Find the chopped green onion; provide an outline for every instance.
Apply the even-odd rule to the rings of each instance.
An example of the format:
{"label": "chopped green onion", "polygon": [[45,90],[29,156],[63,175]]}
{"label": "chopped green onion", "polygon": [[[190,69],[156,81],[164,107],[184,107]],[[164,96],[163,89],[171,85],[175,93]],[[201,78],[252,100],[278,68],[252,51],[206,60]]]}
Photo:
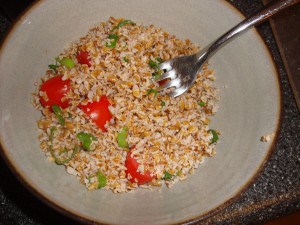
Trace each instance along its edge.
{"label": "chopped green onion", "polygon": [[106,186],[107,180],[107,179],[99,170],[96,175],[91,175],[86,178],[89,180],[90,183],[92,178],[97,177],[98,182],[98,186],[97,188],[99,189]]}
{"label": "chopped green onion", "polygon": [[52,142],[54,137],[54,133],[57,129],[57,128],[53,126],[53,127],[50,128],[50,132],[49,139],[51,143],[50,149],[51,147],[52,149]]}
{"label": "chopped green onion", "polygon": [[129,146],[126,140],[128,133],[127,134],[128,129],[127,127],[123,127],[121,131],[119,132],[117,136],[118,146],[124,148],[129,148]]}
{"label": "chopped green onion", "polygon": [[159,57],[158,57],[155,59],[159,62],[157,63],[162,63],[164,61]]}
{"label": "chopped green onion", "polygon": [[165,180],[169,180],[172,179],[173,175],[169,173],[166,171],[165,170],[164,177],[161,179]]}
{"label": "chopped green onion", "polygon": [[62,61],[59,57],[55,57],[55,61],[61,64],[61,60]]}
{"label": "chopped green onion", "polygon": [[152,77],[155,78],[157,78],[163,74],[163,70],[159,70],[159,71],[152,73]]}
{"label": "chopped green onion", "polygon": [[111,34],[107,37],[110,39],[118,40],[119,39],[119,35],[115,34]]}
{"label": "chopped green onion", "polygon": [[205,102],[201,101],[202,102],[198,102],[198,105],[202,107],[205,106]]}
{"label": "chopped green onion", "polygon": [[107,41],[106,46],[106,47],[113,48],[116,46],[116,42],[118,41],[114,40],[108,43]]}
{"label": "chopped green onion", "polygon": [[161,101],[161,105],[163,108],[166,104],[165,101]]}
{"label": "chopped green onion", "polygon": [[125,57],[123,57],[123,59],[125,62],[129,62],[129,60]]}
{"label": "chopped green onion", "polygon": [[150,60],[148,64],[149,64],[149,66],[153,68],[158,66],[158,64],[152,60]]}
{"label": "chopped green onion", "polygon": [[217,132],[214,130],[210,129],[209,131],[211,132],[213,136],[211,140],[211,144],[217,142],[219,138]]}
{"label": "chopped green onion", "polygon": [[53,70],[56,71],[56,70],[59,66],[55,64],[51,64],[47,66],[49,67],[48,68]]}
{"label": "chopped green onion", "polygon": [[58,120],[64,127],[65,123],[65,118],[64,120],[62,109],[57,105],[53,105],[52,108],[54,112],[57,117]]}
{"label": "chopped green onion", "polygon": [[124,20],[120,22],[119,21],[118,25],[117,25],[114,27],[113,28],[111,31],[112,32],[117,29],[127,24],[134,25],[136,24],[132,21],[130,20]]}
{"label": "chopped green onion", "polygon": [[[75,155],[78,151],[78,146],[74,146],[76,147],[74,148],[72,153],[70,157],[63,159],[63,160],[58,158],[55,154],[53,150],[53,143],[54,133],[57,129],[57,128],[53,126],[52,128],[51,126],[49,138],[51,144],[50,147],[50,151],[52,156],[55,160],[56,164],[61,165],[62,165],[70,161]],[[67,152],[67,150],[65,147],[64,152]]]}
{"label": "chopped green onion", "polygon": [[93,140],[95,141],[99,140],[96,137],[88,133],[81,132],[77,134],[77,138],[81,141],[83,148],[88,151],[91,151],[90,147]]}
{"label": "chopped green onion", "polygon": [[[54,157],[55,161],[56,164],[61,165],[62,165],[68,162],[72,159],[73,159],[73,158],[78,151],[78,149],[79,151],[78,146],[75,146],[70,157],[68,157],[64,159],[60,159],[55,155],[53,151],[51,151],[51,155]],[[69,151],[65,148],[64,151],[65,152]]]}
{"label": "chopped green onion", "polygon": [[148,63],[151,68],[155,68],[158,69],[158,64],[162,63],[164,61],[159,57],[157,57],[156,60],[156,62],[150,59],[149,63]]}
{"label": "chopped green onion", "polygon": [[106,43],[106,47],[113,48],[116,46],[116,43],[119,38],[120,37],[116,34],[111,34],[107,37],[110,39],[111,39],[111,41]]}
{"label": "chopped green onion", "polygon": [[154,93],[154,96],[157,96],[158,92],[158,91],[151,88],[147,91],[147,94],[145,95],[151,95],[149,94]]}
{"label": "chopped green onion", "polygon": [[75,65],[74,61],[72,59],[68,58],[63,58],[62,62],[62,66],[63,65],[70,69],[74,67]]}
{"label": "chopped green onion", "polygon": [[98,189],[99,189],[106,186],[107,180],[105,176],[99,171],[97,174],[98,182]]}
{"label": "chopped green onion", "polygon": [[58,57],[57,57],[54,59],[62,65],[70,69],[74,67],[75,65],[74,61],[72,59],[65,57],[62,59],[61,59]]}

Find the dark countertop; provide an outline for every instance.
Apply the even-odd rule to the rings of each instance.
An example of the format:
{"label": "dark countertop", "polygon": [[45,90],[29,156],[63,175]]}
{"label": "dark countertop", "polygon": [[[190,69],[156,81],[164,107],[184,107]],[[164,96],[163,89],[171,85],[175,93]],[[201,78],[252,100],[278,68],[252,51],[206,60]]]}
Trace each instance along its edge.
{"label": "dark countertop", "polygon": [[[300,210],[300,114],[297,108],[291,89],[284,66],[269,24],[266,23],[261,25],[257,28],[268,46],[277,65],[280,76],[283,93],[283,115],[282,126],[278,142],[272,155],[261,175],[237,201],[230,206],[203,222],[203,224],[261,224],[272,219]],[[24,224],[28,225],[53,224],[79,224],[61,215],[47,206],[34,196],[25,188],[21,184],[14,176],[0,157],[0,225],[19,225]],[[262,7],[261,0],[231,0],[230,2],[243,12],[245,15],[249,15]],[[2,38],[5,32],[11,24],[10,20],[5,19],[4,14],[0,12],[0,38]]]}

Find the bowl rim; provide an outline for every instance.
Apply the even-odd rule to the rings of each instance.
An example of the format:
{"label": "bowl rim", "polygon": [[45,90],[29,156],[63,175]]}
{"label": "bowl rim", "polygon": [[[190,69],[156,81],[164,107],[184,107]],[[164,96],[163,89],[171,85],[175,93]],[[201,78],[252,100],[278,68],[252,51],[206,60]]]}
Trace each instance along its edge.
{"label": "bowl rim", "polygon": [[[257,180],[265,169],[266,165],[275,149],[277,143],[279,139],[279,135],[282,127],[283,115],[283,100],[282,85],[280,81],[280,75],[278,66],[273,57],[270,49],[265,40],[255,27],[253,28],[254,34],[264,47],[267,54],[274,69],[274,73],[277,79],[277,87],[279,95],[279,112],[275,135],[273,141],[268,150],[266,156],[248,181],[244,183],[233,197],[230,197],[217,207],[194,218],[179,222],[174,224],[186,223],[191,224],[195,224],[205,220],[215,215],[237,201]],[[57,212],[67,217],[82,223],[89,224],[104,224],[104,222],[99,222],[77,214],[61,206],[52,200],[51,197],[43,195],[37,188],[30,184],[31,183],[22,176],[17,167],[9,157],[7,153],[9,150],[4,148],[2,138],[0,135],[0,155],[4,160],[5,163],[10,170],[25,188],[39,200]],[[0,55],[3,48],[8,41],[10,36],[20,24],[23,17],[27,15],[46,0],[34,0],[12,23],[5,33],[0,44]],[[224,0],[222,3],[240,16],[243,20],[246,16],[228,0]]]}

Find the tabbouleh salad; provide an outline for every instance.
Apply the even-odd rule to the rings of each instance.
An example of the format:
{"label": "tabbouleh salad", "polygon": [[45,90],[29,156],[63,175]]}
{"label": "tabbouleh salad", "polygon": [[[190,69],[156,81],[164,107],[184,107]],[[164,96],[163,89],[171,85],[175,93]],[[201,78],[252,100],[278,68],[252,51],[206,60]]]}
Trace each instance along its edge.
{"label": "tabbouleh salad", "polygon": [[118,19],[111,17],[106,21],[89,30],[86,36],[71,45],[55,59],[40,81],[36,83],[36,91],[33,95],[33,105],[43,113],[38,122],[40,147],[44,152],[49,161],[65,166],[67,173],[74,175],[88,190],[99,189],[111,190],[115,193],[131,191],[139,187],[153,189],[160,188],[164,182],[169,188],[175,183],[186,179],[202,163],[205,156],[213,156],[215,152],[215,146],[218,139],[218,131],[209,128],[210,117],[217,112],[218,89],[213,86],[214,76],[214,71],[206,65],[198,75],[196,82],[188,92],[176,98],[171,98],[163,92],[156,92],[157,84],[152,80],[163,73],[156,68],[159,63],[178,56],[192,54],[200,49],[188,39],[183,41],[163,30],[152,25],[146,26],[122,18]]}

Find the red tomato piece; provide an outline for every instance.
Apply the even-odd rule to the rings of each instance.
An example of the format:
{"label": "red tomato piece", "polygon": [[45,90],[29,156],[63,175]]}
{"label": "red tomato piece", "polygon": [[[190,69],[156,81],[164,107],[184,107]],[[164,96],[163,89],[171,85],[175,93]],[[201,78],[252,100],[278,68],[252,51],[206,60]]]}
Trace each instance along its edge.
{"label": "red tomato piece", "polygon": [[106,124],[106,122],[111,120],[112,118],[112,116],[108,108],[110,104],[106,96],[104,95],[102,95],[99,101],[90,102],[86,105],[79,105],[79,108],[84,111],[84,113],[90,117],[102,131],[107,131],[107,130],[104,125]]}
{"label": "red tomato piece", "polygon": [[70,80],[62,80],[62,76],[56,76],[52,78],[51,78],[43,83],[40,88],[40,91],[45,92],[47,95],[48,100],[47,98],[45,101],[44,97],[40,96],[40,100],[41,104],[45,107],[49,106],[51,111],[53,105],[57,105],[61,107],[61,108],[65,108],[69,106],[69,102],[66,98],[66,100],[62,101],[62,99],[67,93],[70,89]]}
{"label": "red tomato piece", "polygon": [[78,62],[81,64],[85,64],[89,66],[90,68],[91,64],[89,57],[89,53],[86,51],[79,51],[77,57]]}
{"label": "red tomato piece", "polygon": [[169,79],[165,79],[160,81],[157,83],[161,86],[162,86],[169,81]]}
{"label": "red tomato piece", "polygon": [[[155,178],[155,176],[151,176],[151,172],[147,171],[143,174],[137,171],[138,169],[139,164],[131,154],[131,152],[130,150],[127,154],[127,155],[125,163],[126,169],[127,167],[126,173],[127,179],[130,173],[130,176],[129,181],[133,183],[138,183],[136,184],[141,185],[146,183],[149,182]],[[137,182],[136,181],[137,179]]]}

